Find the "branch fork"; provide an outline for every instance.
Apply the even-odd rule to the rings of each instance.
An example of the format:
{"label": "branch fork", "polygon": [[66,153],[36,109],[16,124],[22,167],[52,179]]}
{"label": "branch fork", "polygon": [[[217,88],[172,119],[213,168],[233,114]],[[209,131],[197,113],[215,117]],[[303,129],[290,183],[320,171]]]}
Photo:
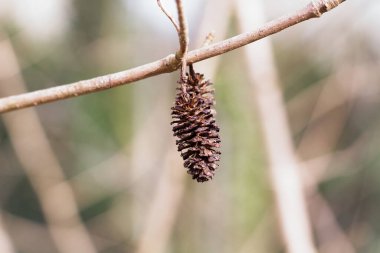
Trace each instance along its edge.
{"label": "branch fork", "polygon": [[164,7],[161,2],[161,0],[157,0],[157,3],[160,8],[163,12],[168,18],[176,29],[178,35],[180,48],[179,49],[175,54],[175,58],[179,64],[180,61],[181,71],[181,79],[182,81],[186,81],[187,77],[186,76],[186,65],[187,67],[186,59],[186,55],[188,51],[189,38],[188,33],[188,27],[186,19],[184,12],[183,4],[182,0],[176,0],[177,13],[178,17],[179,24],[177,23],[173,17]]}

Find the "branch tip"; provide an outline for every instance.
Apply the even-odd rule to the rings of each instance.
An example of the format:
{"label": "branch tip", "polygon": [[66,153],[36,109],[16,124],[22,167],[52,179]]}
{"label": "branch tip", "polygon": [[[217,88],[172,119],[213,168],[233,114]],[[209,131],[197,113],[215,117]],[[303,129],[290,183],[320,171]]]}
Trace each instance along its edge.
{"label": "branch tip", "polygon": [[312,0],[311,3],[314,9],[314,12],[318,18],[319,17],[324,13],[327,12],[336,7],[340,4],[344,2],[346,0]]}

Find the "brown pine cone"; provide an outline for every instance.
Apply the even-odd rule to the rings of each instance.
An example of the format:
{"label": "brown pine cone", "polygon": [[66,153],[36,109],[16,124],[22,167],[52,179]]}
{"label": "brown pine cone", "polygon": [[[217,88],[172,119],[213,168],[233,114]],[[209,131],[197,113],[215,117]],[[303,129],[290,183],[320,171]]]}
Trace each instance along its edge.
{"label": "brown pine cone", "polygon": [[203,79],[203,74],[195,73],[192,64],[189,65],[190,73],[186,73],[187,81],[179,80],[180,87],[176,89],[178,92],[176,96],[175,104],[172,108],[172,122],[174,135],[179,139],[175,142],[184,160],[184,166],[188,169],[188,173],[199,182],[207,181],[212,179],[218,166],[217,162],[220,160],[220,151],[216,150],[220,147],[219,127],[216,125],[214,105],[215,104],[214,91],[211,87],[212,83]]}

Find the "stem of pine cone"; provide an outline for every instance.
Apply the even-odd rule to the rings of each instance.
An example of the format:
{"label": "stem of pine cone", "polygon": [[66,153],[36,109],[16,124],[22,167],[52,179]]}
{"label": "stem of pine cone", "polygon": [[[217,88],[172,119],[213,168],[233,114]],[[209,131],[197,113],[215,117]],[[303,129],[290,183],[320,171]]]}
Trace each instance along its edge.
{"label": "stem of pine cone", "polygon": [[182,81],[186,81],[186,55],[188,51],[189,38],[188,35],[188,27],[185,15],[184,16],[184,11],[183,4],[182,0],[176,0],[177,10],[179,22],[179,32],[178,32],[180,48],[176,55],[180,60],[181,58],[181,79]]}

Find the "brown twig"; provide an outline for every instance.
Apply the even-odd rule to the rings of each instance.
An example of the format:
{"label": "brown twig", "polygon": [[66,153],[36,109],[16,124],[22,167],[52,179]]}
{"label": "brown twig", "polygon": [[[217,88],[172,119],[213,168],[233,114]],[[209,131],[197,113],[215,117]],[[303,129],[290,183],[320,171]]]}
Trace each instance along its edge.
{"label": "brown twig", "polygon": [[157,3],[166,16],[167,16],[174,26],[177,32],[179,40],[180,47],[178,51],[177,51],[175,55],[177,60],[181,61],[181,79],[187,78],[186,77],[186,54],[188,50],[189,39],[188,36],[188,28],[186,18],[184,14],[184,11],[183,4],[182,0],[176,0],[177,13],[179,22],[179,26],[177,23],[174,19],[166,10],[162,5],[160,0],[157,0]]}
{"label": "brown twig", "polygon": [[185,15],[184,16],[184,11],[183,4],[182,0],[176,0],[176,4],[177,8],[179,23],[179,34],[178,32],[180,48],[178,52],[176,54],[176,58],[181,60],[181,79],[187,78],[186,77],[186,55],[188,51],[189,38],[188,35],[188,27]]}
{"label": "brown twig", "polygon": [[[177,55],[171,54],[166,57],[156,61],[127,70],[69,84],[59,86],[0,99],[0,113],[42,104],[99,91],[119,86],[164,73],[173,72],[181,66],[181,62]],[[326,0],[310,3],[303,8],[289,15],[285,15],[267,23],[260,28],[250,32],[244,33],[220,42],[195,50],[188,52],[186,58],[187,63],[192,63],[204,60],[233,50],[283,30],[294,25],[312,18],[316,18],[329,10],[326,2],[337,2],[341,3],[345,0]]]}
{"label": "brown twig", "polygon": [[179,32],[180,34],[180,28],[179,26],[174,19],[164,7],[161,3],[161,0],[157,0],[157,3],[160,8],[163,12],[168,18],[174,26],[178,34]]}

